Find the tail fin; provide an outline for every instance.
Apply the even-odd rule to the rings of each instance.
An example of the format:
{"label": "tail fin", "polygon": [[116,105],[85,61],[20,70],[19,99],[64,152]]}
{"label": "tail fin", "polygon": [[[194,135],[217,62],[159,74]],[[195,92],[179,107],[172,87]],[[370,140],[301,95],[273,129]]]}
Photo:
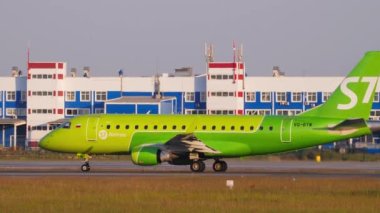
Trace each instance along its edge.
{"label": "tail fin", "polygon": [[362,59],[345,79],[341,83],[337,89],[335,90],[326,103],[303,113],[299,116],[309,116],[328,117],[350,119],[362,118],[368,120],[376,88],[380,87],[379,83],[380,69],[380,51],[372,51],[366,53]]}

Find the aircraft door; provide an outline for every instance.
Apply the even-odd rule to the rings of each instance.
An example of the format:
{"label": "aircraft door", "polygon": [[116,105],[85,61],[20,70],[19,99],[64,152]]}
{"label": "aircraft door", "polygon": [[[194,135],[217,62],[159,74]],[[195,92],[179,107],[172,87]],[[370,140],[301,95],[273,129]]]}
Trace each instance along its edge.
{"label": "aircraft door", "polygon": [[86,136],[87,141],[97,141],[97,130],[99,119],[98,117],[90,117],[87,119],[87,123]]}
{"label": "aircraft door", "polygon": [[289,118],[284,118],[281,123],[281,129],[280,134],[281,142],[291,142],[292,138],[292,131],[293,119]]}

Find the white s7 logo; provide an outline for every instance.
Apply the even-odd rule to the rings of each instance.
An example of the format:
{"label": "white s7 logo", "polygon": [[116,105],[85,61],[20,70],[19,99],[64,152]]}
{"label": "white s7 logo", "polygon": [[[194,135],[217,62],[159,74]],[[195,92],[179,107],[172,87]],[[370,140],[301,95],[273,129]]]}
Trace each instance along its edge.
{"label": "white s7 logo", "polygon": [[[359,77],[348,77],[341,83],[340,88],[343,94],[347,96],[350,100],[350,102],[346,104],[338,104],[337,108],[341,110],[347,110],[351,109],[357,105],[358,99],[357,95],[350,89],[348,88],[348,84],[351,83],[359,83]],[[362,101],[362,103],[368,103],[370,100],[372,93],[375,88],[378,78],[376,77],[362,77],[360,83],[368,83],[368,86]]]}

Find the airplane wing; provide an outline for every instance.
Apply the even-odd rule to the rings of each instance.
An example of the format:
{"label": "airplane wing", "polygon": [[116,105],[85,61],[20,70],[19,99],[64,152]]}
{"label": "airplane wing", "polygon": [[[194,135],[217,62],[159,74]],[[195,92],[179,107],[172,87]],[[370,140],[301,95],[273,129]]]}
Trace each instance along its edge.
{"label": "airplane wing", "polygon": [[216,154],[220,153],[219,151],[212,148],[206,145],[193,134],[191,133],[184,133],[186,134],[181,134],[177,135],[168,141],[164,144],[164,148],[169,151],[176,152],[190,152],[205,153],[209,153]]}

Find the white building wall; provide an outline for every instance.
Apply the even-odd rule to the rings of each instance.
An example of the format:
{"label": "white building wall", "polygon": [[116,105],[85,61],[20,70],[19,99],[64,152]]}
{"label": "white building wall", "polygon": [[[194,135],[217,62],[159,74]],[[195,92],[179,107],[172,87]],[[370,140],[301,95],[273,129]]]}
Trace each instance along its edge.
{"label": "white building wall", "polygon": [[287,76],[280,77],[260,77],[252,76],[250,77],[246,77],[245,86],[245,91],[252,91],[273,92],[271,91],[278,92],[317,92],[315,91],[324,92],[331,92],[335,90],[340,83],[345,77],[285,77]]}
{"label": "white building wall", "polygon": [[[213,62],[208,63],[207,78],[207,114],[214,114],[219,111],[228,111],[224,113],[230,114],[232,113],[235,114],[244,114],[244,87],[245,74],[244,63],[233,63]],[[212,95],[219,92],[228,92],[229,96],[218,96]],[[228,76],[228,79],[223,79],[223,76]],[[222,76],[222,80],[220,78],[215,76]],[[230,93],[233,93],[233,96],[230,96]]]}
{"label": "white building wall", "polygon": [[[30,62],[28,65],[28,73],[27,88],[28,92],[27,97],[27,136],[28,146],[33,147],[37,146],[37,142],[45,135],[49,132],[49,127],[48,122],[59,119],[64,118],[64,80],[66,76],[66,63],[60,62]],[[35,93],[47,91],[48,95],[41,95],[35,94]]]}

